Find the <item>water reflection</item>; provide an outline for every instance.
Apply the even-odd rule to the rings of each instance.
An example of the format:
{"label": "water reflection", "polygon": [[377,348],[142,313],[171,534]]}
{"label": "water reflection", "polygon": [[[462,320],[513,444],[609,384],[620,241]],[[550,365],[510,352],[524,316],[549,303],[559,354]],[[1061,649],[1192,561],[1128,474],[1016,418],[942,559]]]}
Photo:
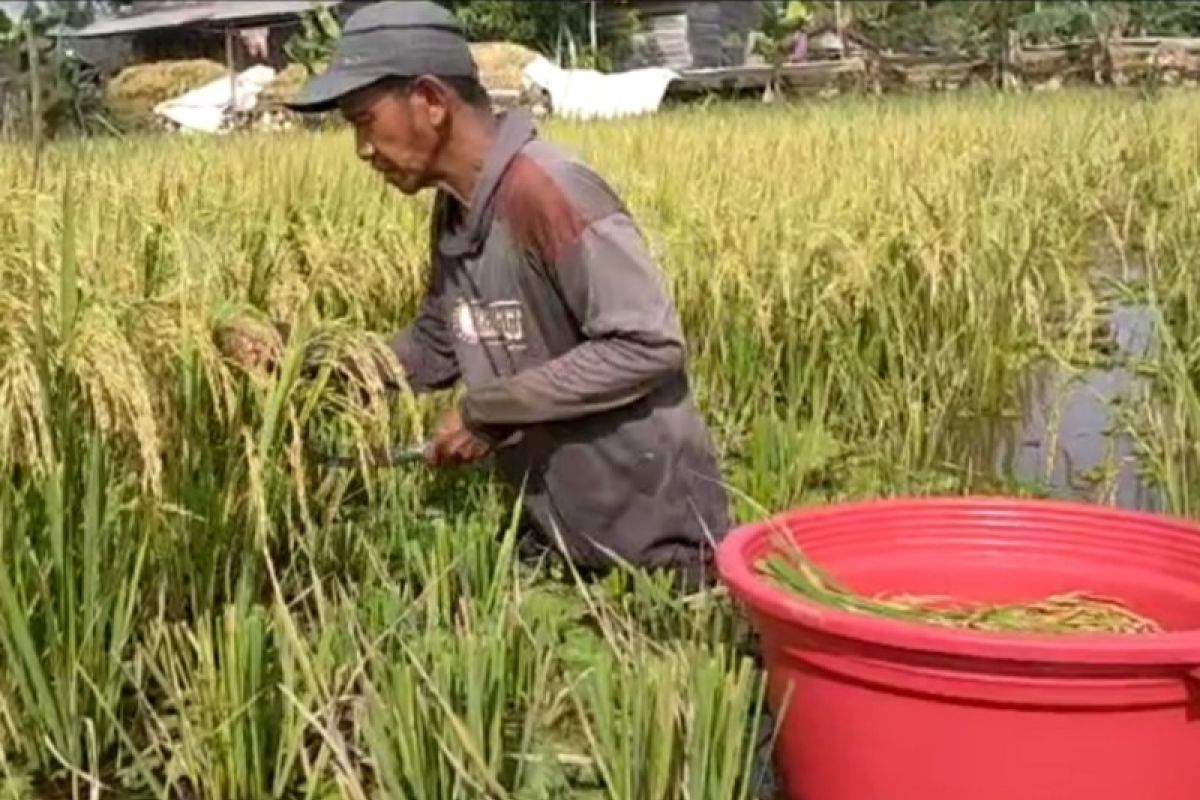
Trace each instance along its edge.
{"label": "water reflection", "polygon": [[1117,405],[1134,397],[1144,379],[1121,365],[1122,357],[1139,358],[1148,355],[1153,339],[1153,319],[1150,307],[1143,305],[1118,305],[1107,317],[1117,356],[1114,365],[1078,371],[1053,363],[1040,363],[1030,374],[1016,431],[994,451],[996,469],[1022,483],[1038,486],[1057,497],[1115,504],[1121,507],[1155,511],[1162,511],[1161,495],[1139,477],[1136,457],[1129,438],[1118,431]]}

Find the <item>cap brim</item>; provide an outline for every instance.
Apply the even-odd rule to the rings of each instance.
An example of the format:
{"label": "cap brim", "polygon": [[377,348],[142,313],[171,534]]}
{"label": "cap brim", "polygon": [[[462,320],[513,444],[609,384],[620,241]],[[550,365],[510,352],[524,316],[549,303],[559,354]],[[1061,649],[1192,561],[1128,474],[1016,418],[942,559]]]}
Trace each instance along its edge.
{"label": "cap brim", "polygon": [[297,97],[284,103],[287,108],[300,113],[318,113],[327,112],[337,108],[340,99],[351,93],[368,86],[386,76],[381,74],[350,72],[334,68],[322,74],[310,78]]}

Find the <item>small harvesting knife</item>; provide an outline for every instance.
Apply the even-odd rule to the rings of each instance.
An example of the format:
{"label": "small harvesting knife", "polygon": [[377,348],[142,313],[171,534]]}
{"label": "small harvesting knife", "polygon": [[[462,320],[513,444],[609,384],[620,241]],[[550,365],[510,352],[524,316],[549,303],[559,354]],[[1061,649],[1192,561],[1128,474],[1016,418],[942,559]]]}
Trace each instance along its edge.
{"label": "small harvesting knife", "polygon": [[[369,451],[365,463],[377,467],[394,467],[419,463],[424,463],[432,445],[428,440],[414,445],[403,445]],[[354,468],[364,464],[363,460],[356,456],[318,454],[318,459],[323,465],[338,468]],[[495,446],[494,450],[500,450],[511,446],[523,438],[521,433],[517,432]]]}
{"label": "small harvesting knife", "polygon": [[[426,441],[418,444],[395,446],[387,449],[370,451],[365,460],[368,465],[379,467],[392,467],[423,462],[430,444]],[[365,462],[357,456],[343,456],[320,455],[319,459],[323,465],[332,467],[353,468],[359,466]]]}

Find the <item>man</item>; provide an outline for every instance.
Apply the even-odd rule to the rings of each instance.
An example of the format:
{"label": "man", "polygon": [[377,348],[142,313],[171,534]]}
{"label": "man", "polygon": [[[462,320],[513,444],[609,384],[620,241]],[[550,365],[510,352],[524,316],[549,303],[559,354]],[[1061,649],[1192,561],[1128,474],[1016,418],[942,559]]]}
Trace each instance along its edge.
{"label": "man", "polygon": [[612,189],[591,170],[539,139],[528,116],[521,111],[495,116],[479,82],[470,50],[454,16],[433,2],[376,2],[350,16],[328,71],[311,79],[291,107],[304,113],[339,109],[355,130],[358,155],[405,195],[435,188],[428,292],[416,318],[393,342],[413,391],[442,390],[462,381],[467,389],[460,404],[439,419],[427,458],[433,466],[468,464],[493,454],[500,473],[522,496],[535,530],[584,572],[603,571],[622,561],[645,569],[673,569],[691,587],[711,579],[711,548],[728,527],[727,503],[708,434],[690,396],[680,324],[661,277],[636,226]]}

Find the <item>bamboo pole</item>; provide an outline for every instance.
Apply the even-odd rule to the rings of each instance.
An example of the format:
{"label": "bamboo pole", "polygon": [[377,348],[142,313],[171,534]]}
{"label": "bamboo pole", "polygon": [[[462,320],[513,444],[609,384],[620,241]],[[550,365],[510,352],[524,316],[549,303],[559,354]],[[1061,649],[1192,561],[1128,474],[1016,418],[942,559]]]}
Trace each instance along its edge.
{"label": "bamboo pole", "polygon": [[231,113],[235,112],[237,108],[237,75],[235,67],[234,58],[233,34],[231,26],[227,23],[224,28],[226,63],[230,73],[230,109]]}
{"label": "bamboo pole", "polygon": [[32,21],[27,18],[24,22],[27,53],[29,61],[31,134],[33,146],[33,167],[35,178],[35,187],[40,171],[44,137],[42,114],[42,105],[39,54]]}
{"label": "bamboo pole", "polygon": [[835,25],[841,49],[840,58],[846,58],[848,54],[848,50],[845,32],[845,25],[843,13],[843,5],[841,0],[835,0],[834,6],[835,14]]}
{"label": "bamboo pole", "polygon": [[597,5],[596,0],[590,0],[589,5],[589,43],[594,58],[598,50],[598,36]]}

